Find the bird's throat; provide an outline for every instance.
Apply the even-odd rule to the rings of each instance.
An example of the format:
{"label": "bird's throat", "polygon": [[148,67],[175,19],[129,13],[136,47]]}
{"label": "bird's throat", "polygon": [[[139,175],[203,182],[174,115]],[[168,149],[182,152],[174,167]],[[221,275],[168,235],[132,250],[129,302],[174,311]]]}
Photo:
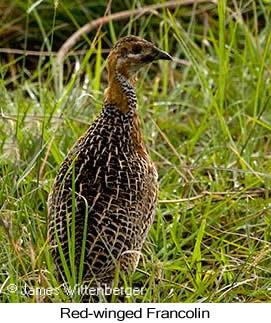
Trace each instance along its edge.
{"label": "bird's throat", "polygon": [[135,80],[130,78],[129,77],[119,73],[114,73],[114,75],[109,78],[109,85],[105,92],[105,103],[110,104],[116,106],[121,112],[126,113],[132,110],[135,110],[137,105],[135,85]]}

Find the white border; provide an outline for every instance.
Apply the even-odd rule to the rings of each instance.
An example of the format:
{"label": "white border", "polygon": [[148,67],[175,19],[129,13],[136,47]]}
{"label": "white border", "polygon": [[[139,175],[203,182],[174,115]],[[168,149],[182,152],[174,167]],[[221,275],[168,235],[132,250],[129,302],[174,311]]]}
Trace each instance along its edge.
{"label": "white border", "polygon": [[[191,304],[185,303],[162,303],[142,304],[138,303],[128,304],[111,304],[107,303],[93,304],[60,303],[54,304],[0,304],[1,322],[23,322],[32,323],[81,322],[127,322],[131,323],[138,322],[179,322],[194,322],[225,323],[271,323],[271,303],[239,304],[215,304],[195,303]],[[161,318],[161,313],[167,313],[162,311],[180,311],[182,317],[187,310],[191,316],[191,312],[196,310],[199,314],[203,311],[209,311],[211,317],[207,318]],[[137,317],[141,312],[141,318],[128,318],[121,320],[121,314],[118,318],[96,318],[91,314],[85,318],[87,312],[99,311],[113,311],[112,313],[120,311],[119,314],[125,313],[126,316],[131,317],[133,312],[137,310]],[[61,319],[61,307],[63,312],[73,313],[73,317],[69,318],[67,314]],[[148,308],[152,308],[149,312],[157,312],[158,317],[153,313],[147,318]]]}

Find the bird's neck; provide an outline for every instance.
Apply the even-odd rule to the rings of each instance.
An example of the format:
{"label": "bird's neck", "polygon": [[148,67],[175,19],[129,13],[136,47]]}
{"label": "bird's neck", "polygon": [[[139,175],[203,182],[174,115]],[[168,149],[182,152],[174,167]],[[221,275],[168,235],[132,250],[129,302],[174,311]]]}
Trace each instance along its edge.
{"label": "bird's neck", "polygon": [[136,92],[135,85],[135,79],[131,78],[125,73],[121,73],[115,70],[114,73],[109,73],[109,85],[105,93],[105,104],[110,104],[115,106],[123,113],[131,112],[136,110],[137,104]]}
{"label": "bird's neck", "polygon": [[135,80],[132,80],[120,73],[114,73],[113,77],[109,74],[109,85],[105,93],[105,110],[107,105],[119,110],[130,126],[126,134],[130,137],[130,142],[133,147],[133,150],[143,156],[147,155],[146,149],[143,140],[140,127],[140,121],[138,117],[136,109],[137,107],[137,102],[135,84]]}

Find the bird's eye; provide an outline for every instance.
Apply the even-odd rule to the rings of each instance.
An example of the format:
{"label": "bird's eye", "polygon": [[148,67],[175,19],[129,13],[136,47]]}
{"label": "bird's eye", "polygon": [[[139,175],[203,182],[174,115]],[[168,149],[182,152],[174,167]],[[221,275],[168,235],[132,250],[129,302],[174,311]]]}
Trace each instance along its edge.
{"label": "bird's eye", "polygon": [[125,47],[121,49],[121,54],[123,57],[127,56],[128,53],[128,49]]}
{"label": "bird's eye", "polygon": [[132,49],[133,54],[139,54],[142,50],[142,46],[138,44],[137,44],[133,46]]}

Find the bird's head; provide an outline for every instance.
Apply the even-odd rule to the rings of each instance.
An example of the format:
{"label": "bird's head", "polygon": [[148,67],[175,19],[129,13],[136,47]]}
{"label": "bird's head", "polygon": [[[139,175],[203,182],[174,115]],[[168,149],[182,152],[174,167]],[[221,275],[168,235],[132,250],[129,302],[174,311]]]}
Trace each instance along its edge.
{"label": "bird's head", "polygon": [[105,92],[105,102],[112,104],[119,108],[123,112],[129,111],[130,107],[128,100],[127,94],[125,94],[124,87],[126,87],[128,82],[134,89],[136,78],[136,74],[140,68],[156,60],[172,60],[171,56],[164,51],[160,50],[151,43],[145,40],[135,36],[126,36],[128,37],[121,38],[111,50],[108,59],[108,67],[109,85]]}
{"label": "bird's head", "polygon": [[120,39],[113,48],[112,48],[108,57],[108,62],[109,78],[115,74],[119,73],[129,80],[132,80],[140,68],[145,66],[145,65],[157,60],[172,60],[171,56],[164,51],[159,49],[150,42],[135,36],[128,36]]}

